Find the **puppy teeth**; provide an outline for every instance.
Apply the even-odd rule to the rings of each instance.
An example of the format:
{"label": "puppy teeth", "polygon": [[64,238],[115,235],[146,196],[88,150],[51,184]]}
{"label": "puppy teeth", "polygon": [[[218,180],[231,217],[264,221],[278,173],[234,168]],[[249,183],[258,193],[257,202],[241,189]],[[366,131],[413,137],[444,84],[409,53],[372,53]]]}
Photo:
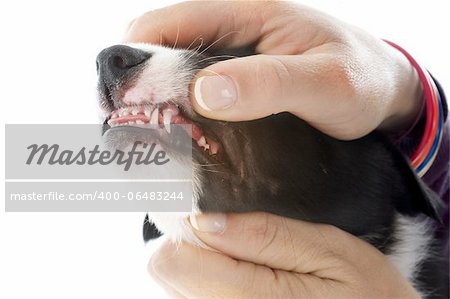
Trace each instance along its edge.
{"label": "puppy teeth", "polygon": [[150,120],[150,124],[153,125],[158,125],[159,115],[159,108],[154,108],[156,109],[152,112]]}
{"label": "puppy teeth", "polygon": [[170,135],[171,129],[171,125],[172,111],[168,110],[164,110],[163,113],[163,120],[164,126],[168,134],[169,133]]}
{"label": "puppy teeth", "polygon": [[197,142],[198,145],[204,147],[202,146],[206,145],[206,140],[204,136],[201,136],[201,137]]}
{"label": "puppy teeth", "polygon": [[197,141],[197,144],[201,147],[203,147],[205,151],[209,149],[209,144],[206,143],[206,138],[204,136],[200,136],[202,137]]}
{"label": "puppy teeth", "polygon": [[138,108],[134,108],[131,110],[131,114],[133,115],[137,115],[139,113],[139,109]]}
{"label": "puppy teeth", "polygon": [[140,120],[136,120],[136,124],[137,124],[141,125],[144,124],[144,122]]}
{"label": "puppy teeth", "polygon": [[150,107],[145,107],[144,111],[144,115],[148,118],[150,118],[151,112]]}

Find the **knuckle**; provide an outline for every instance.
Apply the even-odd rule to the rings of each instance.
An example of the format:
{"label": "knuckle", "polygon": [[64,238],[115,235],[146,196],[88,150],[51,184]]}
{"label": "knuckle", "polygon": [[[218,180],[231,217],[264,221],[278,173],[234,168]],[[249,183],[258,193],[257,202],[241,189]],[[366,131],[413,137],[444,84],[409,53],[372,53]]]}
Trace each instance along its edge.
{"label": "knuckle", "polygon": [[343,242],[345,243],[349,241],[347,235],[344,231],[337,227],[333,225],[327,224],[320,224],[319,227],[320,236],[326,241],[331,244],[335,244],[335,245],[339,244]]}
{"label": "knuckle", "polygon": [[348,246],[352,246],[354,243],[354,239],[350,238],[348,233],[333,225],[325,224],[319,224],[318,227],[318,235],[319,239],[318,242],[323,244],[326,246],[322,246],[323,254],[327,256],[332,257],[336,261],[346,261],[347,251]]}
{"label": "knuckle", "polygon": [[250,238],[250,242],[256,249],[255,256],[264,256],[267,251],[271,249],[277,240],[280,235],[280,222],[270,215],[263,212],[257,221],[248,220],[244,225],[244,235]]}
{"label": "knuckle", "polygon": [[338,86],[340,86],[340,90],[342,91],[343,95],[349,98],[353,98],[356,93],[355,69],[356,67],[353,62],[352,64],[349,60],[345,55],[339,55],[334,58],[330,60],[328,71],[326,73],[330,80],[328,80],[332,82]]}
{"label": "knuckle", "polygon": [[249,68],[253,71],[256,81],[256,85],[263,90],[262,94],[266,95],[266,98],[271,99],[277,98],[281,99],[285,97],[284,93],[288,91],[283,86],[292,86],[295,76],[293,76],[286,65],[280,60],[273,56],[265,55],[261,54],[258,58],[256,65],[249,65]]}

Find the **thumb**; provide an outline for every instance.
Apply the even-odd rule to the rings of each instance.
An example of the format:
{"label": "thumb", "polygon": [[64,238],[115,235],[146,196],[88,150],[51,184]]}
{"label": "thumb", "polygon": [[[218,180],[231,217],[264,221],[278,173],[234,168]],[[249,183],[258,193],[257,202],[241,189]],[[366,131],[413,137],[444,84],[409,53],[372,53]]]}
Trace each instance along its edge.
{"label": "thumb", "polygon": [[298,116],[314,117],[317,113],[321,105],[315,100],[319,97],[326,98],[329,89],[322,84],[324,77],[329,74],[330,61],[326,55],[256,55],[218,62],[200,71],[197,75],[191,90],[193,95],[193,106],[197,112],[208,118],[235,121],[252,120],[285,111],[290,111]]}

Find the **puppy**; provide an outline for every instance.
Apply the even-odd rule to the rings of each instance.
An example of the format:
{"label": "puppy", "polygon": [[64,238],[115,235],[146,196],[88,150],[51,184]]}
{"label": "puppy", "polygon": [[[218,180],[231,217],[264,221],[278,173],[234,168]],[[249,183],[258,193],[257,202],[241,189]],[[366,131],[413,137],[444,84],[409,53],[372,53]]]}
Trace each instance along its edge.
{"label": "puppy", "polygon": [[[433,236],[433,230],[439,225],[442,206],[440,199],[422,183],[410,166],[407,159],[378,131],[354,141],[339,141],[324,134],[289,113],[282,113],[257,120],[242,122],[227,122],[205,119],[192,109],[189,99],[189,85],[197,71],[227,56],[221,55],[212,56],[190,50],[176,49],[144,44],[115,45],[104,50],[97,56],[98,87],[101,106],[108,116],[105,121],[107,128],[125,124],[131,126],[149,123],[164,125],[172,123],[187,123],[192,125],[192,157],[194,164],[194,213],[207,212],[240,212],[263,211],[301,220],[334,225],[369,242],[385,254],[424,296],[430,298],[448,298],[448,257]],[[150,213],[144,224],[144,236],[146,240],[165,234],[174,240],[184,240],[201,245],[185,221],[187,214]],[[126,114],[137,114],[139,121],[131,120]]]}

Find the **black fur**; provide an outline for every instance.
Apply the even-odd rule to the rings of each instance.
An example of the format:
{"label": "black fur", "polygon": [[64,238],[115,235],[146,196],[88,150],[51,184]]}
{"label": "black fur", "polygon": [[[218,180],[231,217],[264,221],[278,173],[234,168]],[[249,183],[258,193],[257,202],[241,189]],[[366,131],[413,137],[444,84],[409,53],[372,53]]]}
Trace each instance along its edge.
{"label": "black fur", "polygon": [[[403,157],[382,134],[375,132],[357,140],[349,141],[340,141],[325,135],[289,113],[282,113],[262,119],[248,122],[230,123],[197,119],[203,128],[215,136],[227,136],[220,141],[226,156],[224,165],[208,166],[208,171],[203,172],[202,181],[204,194],[199,201],[199,208],[205,212],[234,212],[265,211],[293,218],[335,225],[357,236],[384,231],[390,227],[396,211],[413,216],[422,213],[439,220],[440,201],[420,182]],[[194,159],[202,163],[211,163],[211,159],[198,148],[194,155]]]}
{"label": "black fur", "polygon": [[161,236],[162,234],[153,223],[149,221],[148,213],[145,217],[143,225],[143,238],[145,242],[149,241],[149,240],[157,238]]}

